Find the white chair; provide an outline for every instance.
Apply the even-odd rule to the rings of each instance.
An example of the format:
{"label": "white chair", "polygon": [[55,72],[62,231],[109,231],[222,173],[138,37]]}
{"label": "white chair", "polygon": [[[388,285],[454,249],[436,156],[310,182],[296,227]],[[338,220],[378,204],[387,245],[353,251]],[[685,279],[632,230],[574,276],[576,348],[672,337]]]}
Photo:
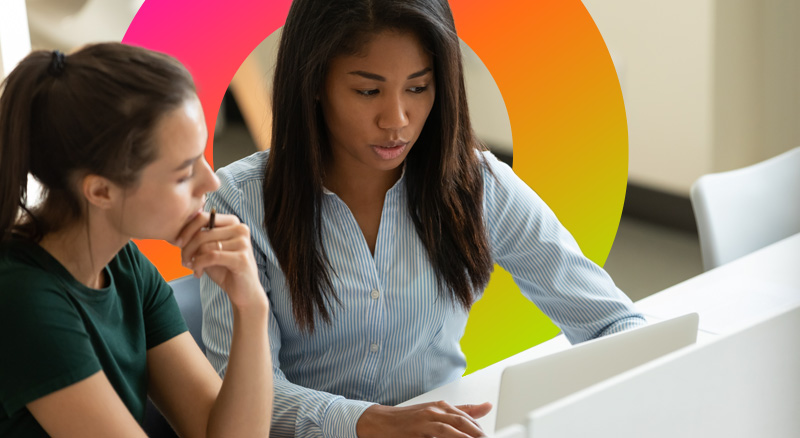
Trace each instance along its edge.
{"label": "white chair", "polygon": [[800,146],[773,158],[741,169],[705,175],[695,182],[691,190],[691,198],[699,234],[704,269],[709,270],[743,256],[763,247],[800,232]]}

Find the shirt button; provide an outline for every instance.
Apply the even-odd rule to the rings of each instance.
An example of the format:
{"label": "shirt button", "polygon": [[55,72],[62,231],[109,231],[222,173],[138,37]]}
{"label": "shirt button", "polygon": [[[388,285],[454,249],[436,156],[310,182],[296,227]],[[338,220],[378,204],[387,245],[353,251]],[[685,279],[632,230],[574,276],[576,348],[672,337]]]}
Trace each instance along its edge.
{"label": "shirt button", "polygon": [[373,342],[370,347],[370,351],[374,353],[374,352],[378,352],[379,348],[378,344],[374,344]]}
{"label": "shirt button", "polygon": [[370,295],[372,299],[378,299],[380,294],[378,290],[372,290]]}

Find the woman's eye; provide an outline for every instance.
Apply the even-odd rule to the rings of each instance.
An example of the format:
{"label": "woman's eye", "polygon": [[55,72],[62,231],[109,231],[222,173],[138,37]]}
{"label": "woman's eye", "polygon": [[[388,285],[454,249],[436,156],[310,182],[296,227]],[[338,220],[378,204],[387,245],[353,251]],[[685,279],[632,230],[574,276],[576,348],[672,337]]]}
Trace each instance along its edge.
{"label": "woman's eye", "polygon": [[183,177],[178,180],[178,183],[183,183],[188,181],[194,176],[194,172],[191,173]]}
{"label": "woman's eye", "polygon": [[427,90],[428,88],[428,86],[420,86],[418,87],[413,87],[408,90],[412,92],[412,93],[419,94],[420,94]]}
{"label": "woman's eye", "polygon": [[363,96],[372,96],[378,94],[378,90],[376,89],[369,89],[365,90],[356,90],[357,93]]}

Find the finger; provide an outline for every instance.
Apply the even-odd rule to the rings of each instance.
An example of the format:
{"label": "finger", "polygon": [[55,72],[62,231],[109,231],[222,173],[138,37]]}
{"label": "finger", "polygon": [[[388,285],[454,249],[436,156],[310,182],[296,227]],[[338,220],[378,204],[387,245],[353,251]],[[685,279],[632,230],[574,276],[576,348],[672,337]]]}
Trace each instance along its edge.
{"label": "finger", "polygon": [[213,240],[203,244],[199,252],[206,253],[214,251],[225,251],[227,246],[228,250],[232,249],[230,244],[223,245],[223,240]]}
{"label": "finger", "polygon": [[480,426],[470,417],[464,413],[454,408],[452,412],[441,414],[440,421],[450,426],[456,430],[466,434],[471,437],[480,437],[485,435]]}
{"label": "finger", "polygon": [[253,251],[246,240],[240,236],[235,235],[226,240],[211,240],[200,245],[195,255],[207,253],[215,251],[229,251],[233,252],[244,251]]}
{"label": "finger", "polygon": [[[440,409],[444,412],[461,416],[465,417],[467,419],[480,429],[479,425],[472,416],[468,413],[464,411],[457,406],[453,406],[448,403],[443,401],[435,402],[435,406]],[[461,405],[464,406],[474,406],[472,405]]]}
{"label": "finger", "polygon": [[457,429],[445,422],[435,422],[426,424],[422,431],[423,436],[442,438],[476,438],[483,437],[486,435],[479,431],[477,434],[468,433]]}
{"label": "finger", "polygon": [[492,404],[488,401],[478,405],[470,404],[459,405],[455,407],[462,411],[474,419],[480,418],[484,416],[490,412],[492,408]]}
{"label": "finger", "polygon": [[250,239],[249,228],[245,225],[240,223],[236,225],[219,230],[215,229],[203,232],[182,252],[185,267],[196,270],[202,268],[198,263],[197,258],[205,254],[226,252],[234,254],[238,259],[237,264],[225,266],[233,273],[240,273],[250,269],[255,270],[255,264]]}
{"label": "finger", "polygon": [[206,226],[209,220],[209,212],[200,212],[182,228],[174,242],[174,245],[183,248],[199,230]]}
{"label": "finger", "polygon": [[214,251],[212,252],[197,253],[199,254],[191,259],[190,265],[193,270],[193,275],[197,278],[201,278],[207,269],[213,268],[217,266],[224,266],[231,256],[221,251]]}
{"label": "finger", "polygon": [[191,261],[192,267],[198,277],[201,276],[204,270],[213,267],[223,267],[233,273],[238,273],[248,268],[248,256],[247,251],[251,251],[241,239],[235,238],[224,241],[216,241],[208,242],[204,244],[201,251],[198,251]]}
{"label": "finger", "polygon": [[193,266],[193,259],[197,257],[200,253],[212,251],[216,250],[221,251],[221,249],[217,242],[224,242],[235,238],[237,235],[237,231],[228,226],[223,228],[216,228],[212,230],[206,230],[196,233],[186,245],[182,248],[181,255],[183,265],[189,267]]}
{"label": "finger", "polygon": [[474,419],[464,412],[444,401],[439,401],[431,404],[427,410],[430,414],[430,419],[447,424],[459,431],[469,434],[469,436],[483,436],[484,434],[481,428]]}
{"label": "finger", "polygon": [[[197,215],[188,223],[184,227],[179,234],[174,243],[177,247],[185,248],[187,244],[191,242],[200,230],[208,230],[208,226],[210,225],[210,213],[206,212],[202,212]],[[215,228],[222,228],[241,223],[236,215],[221,214],[215,214]]]}

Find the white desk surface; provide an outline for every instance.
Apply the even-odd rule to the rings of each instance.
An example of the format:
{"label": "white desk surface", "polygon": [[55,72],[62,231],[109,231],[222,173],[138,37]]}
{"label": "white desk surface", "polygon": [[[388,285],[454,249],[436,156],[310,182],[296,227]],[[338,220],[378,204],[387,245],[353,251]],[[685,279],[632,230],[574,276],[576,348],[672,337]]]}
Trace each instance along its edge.
{"label": "white desk surface", "polygon": [[661,320],[692,312],[700,313],[700,329],[713,334],[728,334],[751,326],[772,316],[781,311],[800,305],[800,232],[767,247],[645,298],[636,303],[638,309],[650,319]]}
{"label": "white desk surface", "polygon": [[[700,313],[700,328],[698,334],[698,343],[705,343],[721,335],[732,333],[766,319],[786,309],[800,305],[800,233],[744,257],[676,285],[639,301],[635,304],[649,321],[658,321],[693,312]],[[398,406],[404,406],[433,401],[444,400],[452,404],[477,404],[488,401],[497,404],[501,373],[505,367],[557,352],[569,348],[570,344],[562,334],[552,339],[448,384],[409,400]],[[493,408],[490,413],[477,421],[485,431],[491,434],[495,429],[496,412]]]}

